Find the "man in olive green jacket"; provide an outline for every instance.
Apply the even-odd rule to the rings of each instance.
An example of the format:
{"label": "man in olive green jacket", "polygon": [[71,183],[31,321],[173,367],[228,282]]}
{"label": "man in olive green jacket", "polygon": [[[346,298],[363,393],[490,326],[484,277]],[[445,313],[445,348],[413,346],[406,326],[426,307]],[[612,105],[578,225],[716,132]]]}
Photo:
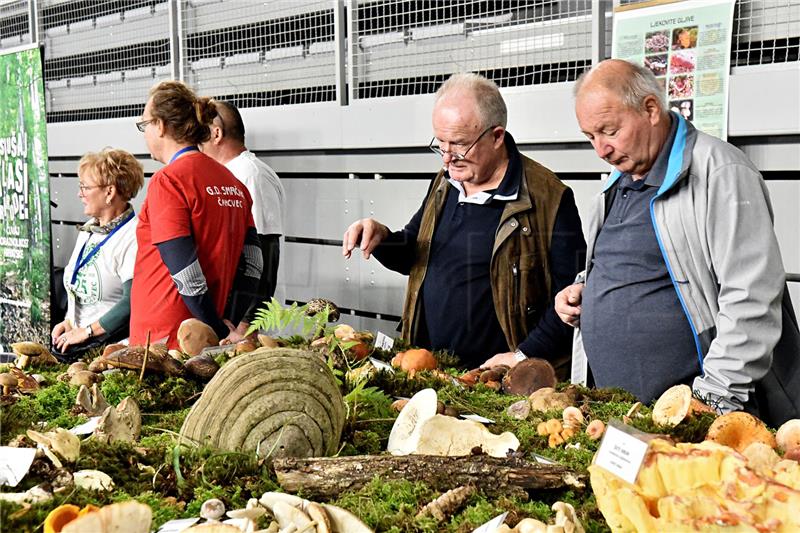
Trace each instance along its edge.
{"label": "man in olive green jacket", "polygon": [[571,282],[580,265],[585,247],[580,222],[572,193],[550,170],[521,155],[512,136],[505,130],[507,110],[496,84],[474,74],[458,74],[450,78],[438,91],[433,113],[434,138],[429,147],[443,158],[444,166],[432,181],[423,204],[405,228],[394,233],[374,219],[361,219],[350,226],[344,236],[343,253],[347,258],[358,244],[366,259],[373,253],[384,266],[409,276],[403,314],[402,337],[415,345],[456,353],[465,367],[513,365],[529,356],[549,359],[565,379],[570,361],[571,332],[559,320],[551,305],[556,292]]}

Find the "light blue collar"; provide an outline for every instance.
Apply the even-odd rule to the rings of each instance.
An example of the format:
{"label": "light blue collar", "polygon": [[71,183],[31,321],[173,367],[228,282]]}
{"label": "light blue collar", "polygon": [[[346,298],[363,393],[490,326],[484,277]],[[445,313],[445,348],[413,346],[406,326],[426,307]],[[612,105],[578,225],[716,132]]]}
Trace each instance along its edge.
{"label": "light blue collar", "polygon": [[[656,195],[659,196],[674,186],[678,179],[684,166],[683,163],[685,147],[686,147],[688,129],[686,121],[682,116],[676,113],[672,113],[673,118],[677,120],[677,129],[670,153],[667,168],[663,182]],[[615,169],[605,184],[603,190],[604,193],[616,182],[623,173]]]}

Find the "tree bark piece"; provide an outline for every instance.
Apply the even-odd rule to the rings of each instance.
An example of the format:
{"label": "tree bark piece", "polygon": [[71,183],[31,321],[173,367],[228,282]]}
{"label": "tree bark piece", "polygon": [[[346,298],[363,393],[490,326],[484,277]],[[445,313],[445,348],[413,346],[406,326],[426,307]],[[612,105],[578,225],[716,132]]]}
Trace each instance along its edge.
{"label": "tree bark piece", "polygon": [[434,490],[445,491],[460,485],[473,485],[489,495],[515,493],[520,496],[527,489],[553,489],[576,484],[578,476],[562,465],[546,465],[517,458],[495,458],[484,455],[452,457],[413,455],[401,456],[377,455],[328,458],[276,458],[273,464],[279,483],[284,490],[294,493],[301,490],[308,499],[335,497],[342,492],[360,489],[377,476],[386,479],[401,479],[427,482]]}

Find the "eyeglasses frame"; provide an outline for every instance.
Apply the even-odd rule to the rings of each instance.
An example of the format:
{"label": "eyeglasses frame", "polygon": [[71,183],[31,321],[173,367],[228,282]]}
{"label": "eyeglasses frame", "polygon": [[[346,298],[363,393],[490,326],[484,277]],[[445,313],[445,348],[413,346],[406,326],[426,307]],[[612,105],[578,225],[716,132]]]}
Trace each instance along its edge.
{"label": "eyeglasses frame", "polygon": [[445,154],[449,154],[451,158],[457,161],[464,161],[470,151],[480,140],[484,135],[495,128],[497,126],[493,125],[485,129],[467,149],[467,150],[462,153],[451,151],[444,151],[438,146],[434,146],[434,142],[438,139],[434,136],[431,140],[428,147],[431,151],[444,158]]}

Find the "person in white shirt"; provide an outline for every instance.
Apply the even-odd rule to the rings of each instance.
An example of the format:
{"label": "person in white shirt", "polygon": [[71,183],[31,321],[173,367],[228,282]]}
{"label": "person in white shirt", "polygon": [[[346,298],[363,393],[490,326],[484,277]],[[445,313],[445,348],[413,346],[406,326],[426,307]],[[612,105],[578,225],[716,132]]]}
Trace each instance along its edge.
{"label": "person in white shirt", "polygon": [[239,111],[233,104],[222,101],[215,101],[218,114],[211,126],[211,138],[199,146],[203,152],[224,165],[246,186],[253,200],[252,213],[262,249],[264,267],[258,288],[254,292],[252,287],[234,287],[229,299],[225,315],[235,326],[238,333],[243,334],[255,317],[257,305],[251,305],[253,293],[263,296],[255,301],[269,300],[275,293],[280,252],[280,237],[283,233],[283,223],[285,199],[284,188],[276,172],[245,147],[245,127]]}
{"label": "person in white shirt", "polygon": [[51,337],[55,354],[67,360],[77,358],[89,348],[108,342],[114,342],[127,337],[130,314],[130,292],[137,249],[136,233],[137,219],[130,201],[144,185],[143,167],[133,155],[123,150],[106,148],[98,153],[86,153],[79,162],[78,169],[79,180],[78,197],[84,205],[84,214],[91,217],[80,229],[79,235],[71,257],[64,271],[64,283],[68,297],[66,319],[53,327]]}

